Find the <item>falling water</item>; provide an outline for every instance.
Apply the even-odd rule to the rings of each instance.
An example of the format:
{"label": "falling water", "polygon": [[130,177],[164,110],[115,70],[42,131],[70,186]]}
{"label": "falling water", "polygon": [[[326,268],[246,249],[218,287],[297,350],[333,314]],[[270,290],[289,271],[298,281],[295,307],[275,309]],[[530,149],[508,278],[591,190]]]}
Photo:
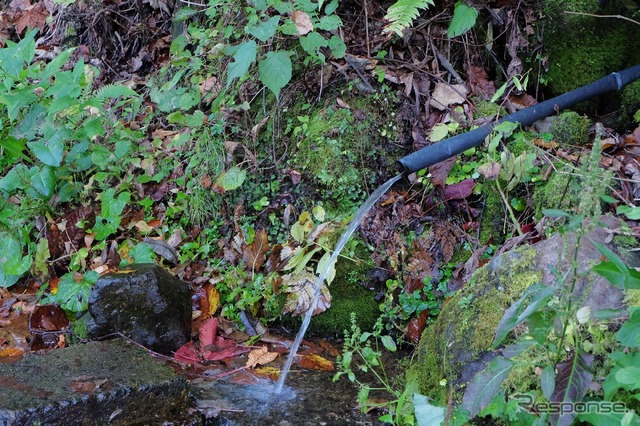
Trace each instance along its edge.
{"label": "falling water", "polygon": [[402,178],[403,174],[399,174],[386,182],[376,189],[371,195],[360,207],[337,243],[325,270],[319,275],[313,285],[314,297],[311,305],[306,313],[299,331],[293,344],[286,362],[280,374],[280,376],[275,388],[275,394],[281,393],[287,376],[289,372],[294,358],[309,325],[312,315],[316,308],[320,298],[322,285],[335,261],[364,216],[373,206],[380,197],[396,182]]}

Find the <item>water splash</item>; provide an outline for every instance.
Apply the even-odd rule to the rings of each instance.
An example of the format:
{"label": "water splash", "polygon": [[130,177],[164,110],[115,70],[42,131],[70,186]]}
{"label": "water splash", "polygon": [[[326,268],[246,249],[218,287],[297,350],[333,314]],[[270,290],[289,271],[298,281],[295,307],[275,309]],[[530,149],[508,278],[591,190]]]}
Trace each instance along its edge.
{"label": "water splash", "polygon": [[325,270],[319,275],[313,285],[314,296],[311,305],[305,315],[302,323],[285,364],[281,371],[279,378],[274,390],[274,394],[281,394],[283,387],[298,349],[309,325],[320,298],[322,285],[335,261],[364,216],[373,206],[380,197],[396,182],[404,176],[404,174],[399,174],[378,187],[360,207],[357,211],[346,229],[341,236],[336,245]]}

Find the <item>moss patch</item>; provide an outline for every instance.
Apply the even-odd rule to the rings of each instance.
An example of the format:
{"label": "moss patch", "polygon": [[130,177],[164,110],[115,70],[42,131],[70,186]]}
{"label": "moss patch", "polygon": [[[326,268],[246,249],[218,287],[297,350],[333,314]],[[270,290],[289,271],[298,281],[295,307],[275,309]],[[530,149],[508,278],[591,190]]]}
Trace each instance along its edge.
{"label": "moss patch", "polygon": [[550,131],[556,141],[561,145],[585,145],[589,140],[589,133],[590,121],[587,116],[582,116],[573,111],[566,111],[554,118],[551,125]]}
{"label": "moss patch", "polygon": [[455,295],[443,308],[437,321],[425,330],[418,348],[414,363],[408,371],[407,380],[411,386],[415,386],[424,394],[435,399],[441,403],[445,403],[451,388],[455,389],[462,382],[461,377],[462,369],[480,358],[487,350],[494,338],[495,330],[506,309],[531,285],[541,280],[542,274],[534,269],[535,249],[528,247],[524,247],[518,250],[498,257],[475,273],[468,287]]}
{"label": "moss patch", "polygon": [[504,232],[505,210],[502,199],[493,182],[487,182],[483,187],[486,197],[484,203],[481,226],[479,237],[480,243],[484,245],[492,240],[496,244],[501,243],[504,239]]}
{"label": "moss patch", "polygon": [[571,176],[567,173],[553,173],[549,178],[546,183],[535,190],[533,197],[533,203],[535,207],[535,215],[536,219],[541,219],[543,209],[559,209],[567,211],[577,207],[578,201],[578,196],[573,185]]}

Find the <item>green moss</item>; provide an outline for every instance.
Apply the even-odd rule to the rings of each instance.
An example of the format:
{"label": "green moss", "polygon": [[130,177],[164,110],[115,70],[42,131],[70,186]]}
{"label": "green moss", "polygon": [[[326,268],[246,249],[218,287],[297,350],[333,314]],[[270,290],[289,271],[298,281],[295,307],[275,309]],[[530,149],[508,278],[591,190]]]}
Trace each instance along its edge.
{"label": "green moss", "polygon": [[[468,287],[458,293],[444,306],[436,322],[426,329],[418,346],[414,364],[410,368],[407,375],[408,385],[417,387],[424,394],[435,399],[440,403],[446,403],[451,388],[456,389],[462,367],[469,363],[477,360],[493,341],[495,330],[506,309],[531,285],[541,280],[541,272],[534,269],[535,249],[524,247],[514,252],[497,258],[475,273]],[[440,384],[444,380],[448,386]]]}
{"label": "green moss", "polygon": [[[374,298],[375,293],[363,287],[362,284],[368,282],[368,273],[371,265],[362,260],[355,260],[340,258],[336,265],[336,275],[329,289],[332,297],[331,307],[326,311],[313,317],[309,327],[309,334],[330,337],[343,337],[345,328],[349,326],[352,311],[356,314],[357,324],[363,330],[371,330],[380,313],[378,305]],[[300,318],[286,317],[282,319],[283,324],[297,329],[301,322]],[[366,259],[368,255],[365,248],[360,248],[356,254],[360,259]]]}
{"label": "green moss", "polygon": [[495,244],[501,243],[504,239],[504,232],[505,210],[503,201],[493,182],[488,182],[483,187],[485,198],[479,239],[481,244],[486,244],[492,240]]}
{"label": "green moss", "polygon": [[481,100],[475,104],[474,119],[495,117],[499,115],[505,115],[505,110],[501,106],[494,102],[490,102],[485,100]]}
{"label": "green moss", "polygon": [[568,14],[564,11],[571,11],[592,14],[628,14],[630,9],[621,2],[607,2],[606,7],[611,9],[601,9],[599,0],[544,0],[543,5],[544,14],[549,18],[545,23],[544,42],[549,61],[549,71],[546,77],[553,95],[558,95],[590,83],[609,74],[637,63],[638,55],[637,46],[640,40],[636,25],[621,20],[616,20],[607,26],[602,19],[590,16]]}
{"label": "green moss", "polygon": [[636,81],[623,88],[621,95],[621,108],[620,115],[618,119],[619,125],[624,128],[632,127],[632,123],[637,123],[633,116],[640,110],[640,81]]}
{"label": "green moss", "polygon": [[533,201],[535,208],[535,215],[536,219],[541,219],[543,209],[559,209],[569,211],[576,207],[578,203],[578,195],[572,182],[571,174],[566,173],[553,173],[549,178],[546,183],[535,190],[533,197]]}
{"label": "green moss", "polygon": [[550,127],[550,131],[553,136],[555,141],[562,145],[585,145],[589,140],[589,133],[590,121],[586,116],[582,116],[573,111],[566,111],[554,118]]}

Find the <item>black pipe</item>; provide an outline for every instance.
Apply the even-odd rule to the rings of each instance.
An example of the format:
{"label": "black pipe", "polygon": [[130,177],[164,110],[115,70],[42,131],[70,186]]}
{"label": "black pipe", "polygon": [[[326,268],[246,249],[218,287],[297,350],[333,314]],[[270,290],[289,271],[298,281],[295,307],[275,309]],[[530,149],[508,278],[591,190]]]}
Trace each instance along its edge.
{"label": "black pipe", "polygon": [[523,126],[527,126],[552,114],[557,111],[567,108],[580,102],[602,94],[618,90],[630,83],[640,78],[640,64],[619,72],[615,72],[590,84],[535,105],[523,109],[501,119],[497,122],[488,124],[463,134],[457,135],[428,146],[400,159],[398,162],[402,172],[406,174],[414,172],[459,154],[473,147],[479,146],[490,133],[495,125],[505,121],[516,122]]}

